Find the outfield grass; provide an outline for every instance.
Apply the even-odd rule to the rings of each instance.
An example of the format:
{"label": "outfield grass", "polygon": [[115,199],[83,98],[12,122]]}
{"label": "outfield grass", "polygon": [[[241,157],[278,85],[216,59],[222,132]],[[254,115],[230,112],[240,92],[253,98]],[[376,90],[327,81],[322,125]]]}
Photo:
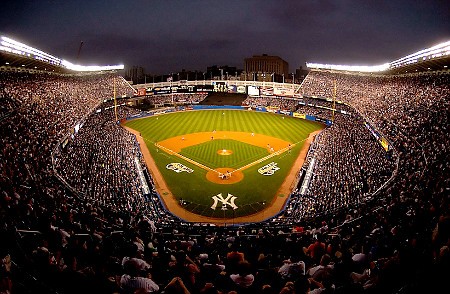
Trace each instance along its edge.
{"label": "outfield grass", "polygon": [[[227,167],[232,168],[239,168],[266,156],[270,154],[265,148],[251,145],[234,140],[226,139],[216,139],[205,143],[184,148],[182,150],[179,154],[194,160],[211,168]],[[223,149],[232,150],[232,154],[224,156],[217,153],[217,151]]]}
{"label": "outfield grass", "polygon": [[[277,191],[288,174],[303,145],[303,141],[308,137],[310,133],[323,128],[322,124],[305,120],[268,113],[234,110],[207,110],[203,111],[190,111],[173,113],[130,121],[125,125],[140,132],[147,144],[149,150],[172,193],[178,199],[182,199],[188,202],[185,208],[193,212],[206,216],[228,218],[247,215],[261,210],[272,201],[274,197],[285,197],[289,195],[277,195]],[[205,179],[207,171],[176,156],[167,153],[155,147],[154,143],[176,136],[200,132],[209,132],[214,130],[219,131],[235,131],[262,134],[282,139],[295,144],[290,153],[286,152],[269,159],[244,170],[244,179],[239,183],[228,185],[215,184]],[[239,167],[263,157],[269,153],[263,148],[232,140],[214,140],[185,148],[181,152],[184,156],[211,167]],[[220,206],[215,210],[211,209],[212,197],[220,193],[225,196],[229,193],[237,197],[236,204],[239,208],[235,210],[229,209],[225,211],[221,210]],[[271,176],[260,175],[256,170],[271,162],[275,162],[280,169]],[[195,171],[192,173],[179,173],[166,169],[166,164],[179,162]],[[216,153],[221,143],[230,144],[233,155],[219,157]],[[160,195],[164,198],[168,195]]]}

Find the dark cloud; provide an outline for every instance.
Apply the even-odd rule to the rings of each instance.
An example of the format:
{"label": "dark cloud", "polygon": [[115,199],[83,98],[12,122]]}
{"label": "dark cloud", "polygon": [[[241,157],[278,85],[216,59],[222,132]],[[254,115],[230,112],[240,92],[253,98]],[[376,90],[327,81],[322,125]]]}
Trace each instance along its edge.
{"label": "dark cloud", "polygon": [[288,61],[292,70],[303,65],[305,61],[354,64],[359,63],[372,64],[390,61],[429,46],[450,39],[450,6],[448,1],[434,0],[423,1],[347,0],[282,0],[278,1],[256,0],[204,1],[200,0],[182,1],[156,1],[138,0],[129,2],[116,0],[66,1],[19,1],[3,1],[0,13],[0,32],[57,56],[72,60],[76,58],[80,42],[84,42],[80,58],[80,62],[108,64],[122,62],[126,65],[143,66],[147,72],[156,73],[176,72],[182,69],[203,71],[209,65],[228,65],[242,68],[244,58],[257,54],[278,55]]}

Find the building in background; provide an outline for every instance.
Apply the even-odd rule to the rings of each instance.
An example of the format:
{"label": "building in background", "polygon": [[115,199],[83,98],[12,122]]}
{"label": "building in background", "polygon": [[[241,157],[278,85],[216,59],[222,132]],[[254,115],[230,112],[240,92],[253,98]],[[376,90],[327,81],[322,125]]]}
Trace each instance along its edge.
{"label": "building in background", "polygon": [[139,66],[133,66],[130,68],[126,69],[125,75],[125,79],[128,81],[133,81],[133,84],[136,84],[143,83],[144,77],[144,68]]}
{"label": "building in background", "polygon": [[227,65],[221,66],[214,65],[212,66],[207,67],[207,70],[205,74],[206,75],[206,79],[218,79],[229,80],[234,79],[232,80],[238,79],[238,77],[242,71],[243,70],[240,70],[235,67],[231,67]]}
{"label": "building in background", "polygon": [[244,63],[244,68],[245,74],[244,76],[246,80],[269,81],[280,81],[280,77],[284,78],[289,76],[289,64],[284,60],[281,57],[264,54],[259,56],[255,55],[249,58],[245,58]]}
{"label": "building in background", "polygon": [[299,68],[295,70],[295,79],[297,83],[301,83],[306,77],[308,74],[310,70],[308,68],[304,69],[301,65]]}

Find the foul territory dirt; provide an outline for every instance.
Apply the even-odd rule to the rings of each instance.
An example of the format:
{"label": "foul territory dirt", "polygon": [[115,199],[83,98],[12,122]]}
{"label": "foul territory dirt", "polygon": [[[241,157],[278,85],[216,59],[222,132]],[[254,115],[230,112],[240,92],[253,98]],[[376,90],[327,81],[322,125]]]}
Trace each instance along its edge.
{"label": "foul territory dirt", "polygon": [[[226,219],[214,218],[198,215],[184,209],[179,203],[173,195],[165,182],[154,161],[143,139],[138,132],[127,127],[123,127],[136,136],[146,163],[152,175],[156,189],[160,195],[166,195],[162,199],[168,209],[175,215],[187,221],[194,222],[198,222],[213,223],[217,225],[228,225],[262,221],[278,213],[283,207],[296,182],[297,175],[304,162],[308,148],[318,131],[311,133],[305,142],[299,155],[292,167],[290,172],[277,192],[272,201],[266,208],[254,214],[232,219]],[[290,148],[289,142],[276,138],[259,134],[254,134],[242,132],[234,132],[218,131],[216,132],[188,134],[183,136],[173,137],[158,143],[159,146],[173,154],[179,156],[178,152],[183,148],[203,143],[209,140],[220,139],[232,139],[257,146],[265,148],[273,155],[284,152]],[[236,170],[230,168],[224,167],[213,170],[209,169],[207,175],[207,180],[220,184],[230,184],[238,182],[242,180],[243,176],[242,170],[258,162],[249,165]],[[199,165],[199,167],[207,169],[206,167]],[[278,195],[283,195],[286,197],[278,197]]]}

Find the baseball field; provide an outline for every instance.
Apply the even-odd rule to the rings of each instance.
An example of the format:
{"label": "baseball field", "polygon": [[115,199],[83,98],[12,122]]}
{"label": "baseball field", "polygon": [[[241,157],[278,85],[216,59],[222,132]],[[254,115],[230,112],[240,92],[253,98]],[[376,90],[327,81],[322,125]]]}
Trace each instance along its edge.
{"label": "baseball field", "polygon": [[177,112],[128,121],[124,126],[136,134],[140,143],[146,161],[164,205],[175,215],[188,221],[197,221],[218,223],[262,220],[271,217],[281,209],[293,187],[293,183],[304,159],[308,144],[313,135],[325,127],[319,123],[277,114],[240,110],[204,110]]}

